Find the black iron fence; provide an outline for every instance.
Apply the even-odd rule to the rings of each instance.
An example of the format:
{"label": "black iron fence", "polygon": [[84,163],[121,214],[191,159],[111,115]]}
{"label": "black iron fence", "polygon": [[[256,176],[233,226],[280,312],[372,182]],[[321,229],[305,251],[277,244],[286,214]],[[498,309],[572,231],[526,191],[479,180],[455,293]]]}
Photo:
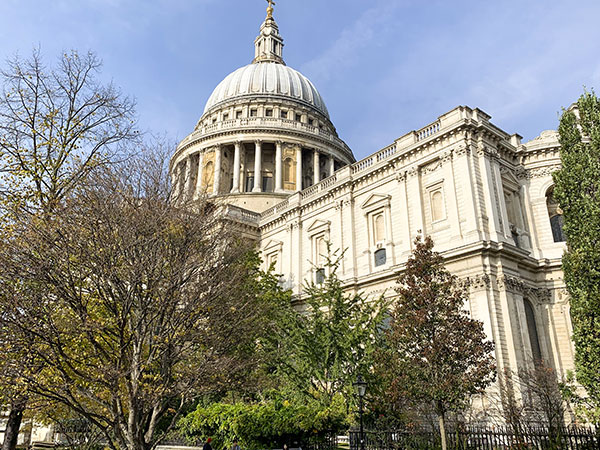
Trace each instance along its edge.
{"label": "black iron fence", "polygon": [[[590,428],[576,427],[567,427],[558,429],[536,428],[531,428],[516,430],[500,427],[488,428],[468,427],[447,430],[447,446],[449,450],[498,450],[502,449],[521,450],[529,449],[542,450],[600,450],[600,432]],[[364,436],[364,450],[400,450],[404,449],[425,450],[436,450],[441,449],[441,438],[438,429],[425,430],[365,431]],[[350,450],[361,450],[359,431],[351,431],[349,435]]]}
{"label": "black iron fence", "polygon": [[307,439],[305,439],[303,445],[299,446],[304,450],[337,450],[339,446],[338,440],[337,433],[328,431],[329,432],[322,432],[314,435]]}

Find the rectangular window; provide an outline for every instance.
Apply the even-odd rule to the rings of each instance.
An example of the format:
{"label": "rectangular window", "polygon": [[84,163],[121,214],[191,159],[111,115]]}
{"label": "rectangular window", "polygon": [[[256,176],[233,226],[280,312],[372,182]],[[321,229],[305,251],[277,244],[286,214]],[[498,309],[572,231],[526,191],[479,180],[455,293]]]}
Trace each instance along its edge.
{"label": "rectangular window", "polygon": [[265,114],[266,117],[272,117],[273,115],[273,110],[271,109],[266,109]]}
{"label": "rectangular window", "polygon": [[257,109],[251,109],[250,112],[250,117],[256,117],[257,115]]}
{"label": "rectangular window", "polygon": [[223,116],[223,121],[227,121],[229,119],[229,115],[228,113],[224,113]]}
{"label": "rectangular window", "polygon": [[265,192],[273,192],[273,177],[267,176],[263,176],[262,181],[262,191]]}
{"label": "rectangular window", "polygon": [[374,253],[375,266],[377,267],[386,264],[387,259],[386,256],[386,250],[385,248],[381,248]]}
{"label": "rectangular window", "polygon": [[314,125],[314,121],[313,119],[309,119],[308,121],[309,125],[312,125],[310,126]]}
{"label": "rectangular window", "polygon": [[280,112],[280,117],[284,119],[287,119],[288,117],[288,111],[282,110]]}
{"label": "rectangular window", "polygon": [[324,268],[320,268],[316,270],[315,275],[315,283],[318,284],[323,284],[325,280],[325,270]]}
{"label": "rectangular window", "polygon": [[242,110],[237,110],[235,114],[236,114],[236,119],[241,119],[242,117]]}
{"label": "rectangular window", "polygon": [[254,184],[254,176],[252,175],[247,175],[245,179],[245,192],[252,192],[252,191]]}
{"label": "rectangular window", "polygon": [[299,122],[300,122],[302,117],[301,114],[296,114],[295,116],[295,120]]}

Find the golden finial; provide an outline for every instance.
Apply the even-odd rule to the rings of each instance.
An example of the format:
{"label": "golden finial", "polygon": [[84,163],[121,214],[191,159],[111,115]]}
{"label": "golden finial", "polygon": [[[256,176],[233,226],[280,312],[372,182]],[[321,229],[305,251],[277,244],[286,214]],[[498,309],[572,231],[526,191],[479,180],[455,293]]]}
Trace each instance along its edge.
{"label": "golden finial", "polygon": [[265,0],[267,1],[269,5],[267,9],[267,18],[273,18],[273,12],[274,10],[273,5],[277,5],[276,4],[273,0]]}

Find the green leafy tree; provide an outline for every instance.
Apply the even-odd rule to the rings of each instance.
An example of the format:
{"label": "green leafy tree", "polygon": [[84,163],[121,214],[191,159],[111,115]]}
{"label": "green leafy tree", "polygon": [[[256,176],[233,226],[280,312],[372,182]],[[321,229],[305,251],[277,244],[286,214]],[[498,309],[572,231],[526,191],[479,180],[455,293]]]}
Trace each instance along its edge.
{"label": "green leafy tree", "polygon": [[379,335],[387,305],[383,296],[368,300],[363,294],[347,291],[337,274],[341,256],[328,247],[323,268],[326,275],[321,283],[308,282],[301,302],[292,303],[291,292],[283,288],[278,277],[270,271],[262,274],[253,287],[271,307],[270,322],[262,325],[265,331],[257,340],[261,362],[252,373],[259,387],[253,392],[246,391],[230,392],[215,402],[214,398],[201,403],[181,424],[186,433],[218,436],[222,445],[236,436],[249,446],[260,447],[276,445],[326,430],[342,430],[351,424],[352,416],[353,383],[359,372],[368,377],[373,361],[372,357]]}
{"label": "green leafy tree", "polygon": [[570,309],[573,326],[573,338],[576,350],[575,359],[577,381],[585,387],[593,406],[590,411],[596,423],[600,423],[600,240],[600,101],[593,91],[584,93],[574,107],[564,112],[561,118],[559,127],[562,168],[554,174],[556,196],[564,215],[564,231],[567,238],[567,251],[562,259],[565,281],[570,297]]}
{"label": "green leafy tree", "polygon": [[321,283],[310,282],[305,289],[300,311],[286,317],[280,328],[280,332],[277,338],[281,357],[276,362],[278,367],[277,374],[294,390],[308,397],[330,406],[338,396],[347,399],[353,398],[352,385],[359,373],[368,376],[373,362],[372,358],[386,311],[387,304],[383,295],[376,298],[370,299],[360,292],[348,292],[338,276],[338,270],[341,259],[339,252],[334,252],[328,243],[323,268],[326,276]]}
{"label": "green leafy tree", "polygon": [[482,323],[472,319],[464,308],[469,296],[466,289],[445,267],[442,256],[433,251],[433,241],[429,236],[423,241],[420,237],[416,239],[412,257],[408,261],[405,269],[398,279],[397,298],[392,308],[390,325],[385,334],[385,344],[376,354],[376,372],[382,379],[385,387],[380,402],[401,405],[407,400],[415,404],[430,404],[438,416],[443,448],[446,449],[445,420],[447,413],[464,407],[470,395],[480,393],[495,379],[495,364],[493,356],[493,344],[486,339]]}
{"label": "green leafy tree", "polygon": [[215,448],[225,449],[230,447],[234,439],[238,439],[242,448],[281,448],[286,442],[290,447],[295,441],[299,444],[304,443],[315,436],[315,431],[324,430],[341,429],[349,426],[345,402],[342,397],[338,397],[329,405],[325,407],[319,401],[311,400],[288,391],[269,391],[260,402],[217,402],[200,406],[180,423],[180,429],[188,436],[213,437]]}

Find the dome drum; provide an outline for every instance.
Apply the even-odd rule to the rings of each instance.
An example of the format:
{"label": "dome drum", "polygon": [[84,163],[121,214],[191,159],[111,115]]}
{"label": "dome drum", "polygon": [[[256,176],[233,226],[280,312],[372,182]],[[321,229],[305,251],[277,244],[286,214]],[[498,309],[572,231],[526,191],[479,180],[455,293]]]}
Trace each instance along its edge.
{"label": "dome drum", "polygon": [[[180,201],[189,201],[206,194],[215,196],[236,195],[273,194],[280,200],[291,193],[305,189],[332,175],[335,171],[351,162],[338,151],[332,151],[322,148],[307,148],[305,139],[292,139],[284,140],[271,138],[250,140],[248,135],[238,135],[238,140],[217,142],[213,140],[208,146],[192,146],[172,160],[171,172],[173,177],[174,197]],[[263,202],[261,206],[257,206],[255,201],[251,201],[254,211],[266,209],[274,204],[270,202]],[[239,206],[246,206],[245,201]]]}

